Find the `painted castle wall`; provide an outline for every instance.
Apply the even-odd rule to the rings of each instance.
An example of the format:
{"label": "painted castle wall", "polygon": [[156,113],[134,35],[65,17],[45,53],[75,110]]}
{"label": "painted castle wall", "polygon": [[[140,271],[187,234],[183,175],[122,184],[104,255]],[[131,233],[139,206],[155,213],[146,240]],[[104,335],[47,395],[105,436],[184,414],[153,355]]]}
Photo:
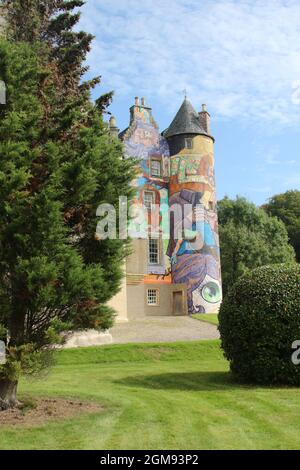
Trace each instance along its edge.
{"label": "painted castle wall", "polygon": [[[152,218],[157,217],[157,236],[169,231],[169,226],[163,226],[167,223],[165,217],[163,217],[163,212],[168,206],[169,158],[169,147],[167,141],[161,135],[157,125],[152,116],[151,109],[145,106],[137,105],[131,108],[131,122],[129,127],[125,132],[122,137],[125,149],[125,156],[136,158],[139,162],[139,173],[133,185],[136,189],[136,195],[134,201],[137,214],[136,219],[134,211],[129,215],[133,218],[130,222],[129,228],[132,238],[139,238],[139,240],[133,240],[133,245],[141,252],[141,240],[144,236],[143,244],[145,245],[145,255],[148,250],[148,233],[150,222],[150,215],[145,211],[142,217],[140,209],[144,204],[144,193],[150,191],[153,195],[153,200],[155,204],[159,205],[160,209],[159,214],[152,214]],[[169,276],[169,282],[171,271],[170,261],[166,255],[168,244],[167,240],[162,240],[160,262],[156,265],[152,265],[147,262],[143,256],[139,257],[135,254],[130,257],[127,264],[128,272],[132,272],[133,266],[143,264],[145,271],[141,274],[159,276]],[[151,174],[151,160],[153,159],[160,162],[161,168],[161,175],[154,178]]]}
{"label": "painted castle wall", "polygon": [[[202,135],[191,136],[187,135],[179,135],[170,138],[171,160],[171,171],[169,187],[169,200],[170,206],[175,205],[181,210],[182,217],[176,217],[175,225],[171,226],[171,237],[168,249],[168,254],[171,258],[172,270],[172,279],[174,283],[186,284],[188,296],[188,313],[216,313],[219,309],[222,297],[218,227],[218,221],[216,207],[215,173],[214,168],[214,142],[212,138]],[[174,239],[172,232],[177,233],[176,224],[182,223],[182,238]],[[186,138],[192,138],[192,148],[188,149],[184,144]],[[190,227],[185,231],[185,226]]]}
{"label": "painted castle wall", "polygon": [[[123,279],[121,288],[119,293],[118,293],[108,302],[108,306],[115,310],[116,311],[118,316],[118,322],[127,322],[128,320],[127,303],[127,286],[126,277],[123,278]],[[124,266],[124,270],[126,271],[126,266]]]}
{"label": "painted castle wall", "polygon": [[[133,185],[136,190],[133,207],[130,215],[129,232],[132,239],[132,253],[126,261],[126,281],[117,300],[112,300],[112,305],[117,305],[121,318],[135,319],[150,315],[185,315],[189,313],[217,313],[222,299],[220,260],[214,165],[214,139],[208,135],[183,134],[166,138],[160,133],[150,108],[136,98],[135,104],[130,110],[130,126],[119,135],[124,144],[124,156],[138,159],[138,173]],[[150,263],[148,233],[153,219],[156,228],[154,236],[159,240],[159,262]],[[204,111],[198,116],[205,133],[210,134],[210,122],[208,113]],[[144,206],[146,193],[150,194],[158,208],[153,211],[139,210]],[[147,300],[149,290],[157,291],[158,303],[150,306]],[[160,172],[156,177],[151,170],[153,161],[159,162]],[[111,118],[111,130],[116,136],[117,130],[115,119]],[[179,226],[183,226],[184,230],[178,236]],[[171,218],[168,214],[171,206]],[[187,146],[187,138],[191,143]],[[185,229],[186,221],[189,228]],[[185,205],[189,204],[187,211]]]}

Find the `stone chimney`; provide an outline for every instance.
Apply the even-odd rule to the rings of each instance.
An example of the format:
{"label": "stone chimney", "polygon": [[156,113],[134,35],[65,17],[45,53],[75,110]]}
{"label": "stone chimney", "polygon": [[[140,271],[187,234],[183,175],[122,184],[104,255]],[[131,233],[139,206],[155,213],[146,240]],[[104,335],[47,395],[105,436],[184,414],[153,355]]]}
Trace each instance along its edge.
{"label": "stone chimney", "polygon": [[114,116],[111,116],[111,117],[109,121],[109,128],[110,134],[114,137],[118,138],[118,137],[120,130],[117,125],[117,124],[116,120]]}
{"label": "stone chimney", "polygon": [[146,101],[144,97],[140,99],[139,97],[135,97],[135,103],[130,109],[130,126],[136,119],[141,120],[142,120],[148,124],[150,124],[158,128],[158,127],[152,116],[152,111],[151,107],[146,104]]}
{"label": "stone chimney", "polygon": [[207,111],[206,107],[206,103],[202,105],[202,110],[199,114],[199,118],[200,124],[203,129],[206,133],[210,135],[211,134],[210,115]]}

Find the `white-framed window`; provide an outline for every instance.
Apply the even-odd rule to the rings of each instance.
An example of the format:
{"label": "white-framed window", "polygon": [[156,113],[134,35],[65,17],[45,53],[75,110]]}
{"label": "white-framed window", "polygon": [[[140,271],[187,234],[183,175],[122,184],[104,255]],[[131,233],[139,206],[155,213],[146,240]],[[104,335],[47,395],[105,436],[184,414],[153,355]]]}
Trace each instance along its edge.
{"label": "white-framed window", "polygon": [[147,305],[150,306],[158,306],[159,304],[159,289],[147,289]]}
{"label": "white-framed window", "polygon": [[159,239],[154,238],[150,238],[149,241],[149,249],[148,247],[149,255],[149,264],[154,265],[155,265],[159,264],[160,258],[160,244]]}
{"label": "white-framed window", "polygon": [[161,160],[155,159],[151,159],[151,169],[150,167],[151,173],[151,177],[158,178],[160,178],[162,173]]}
{"label": "white-framed window", "polygon": [[186,138],[185,141],[185,147],[188,149],[193,149],[193,139],[191,138]]}
{"label": "white-framed window", "polygon": [[144,205],[150,213],[152,209],[152,206],[155,202],[155,196],[154,192],[150,191],[144,191]]}

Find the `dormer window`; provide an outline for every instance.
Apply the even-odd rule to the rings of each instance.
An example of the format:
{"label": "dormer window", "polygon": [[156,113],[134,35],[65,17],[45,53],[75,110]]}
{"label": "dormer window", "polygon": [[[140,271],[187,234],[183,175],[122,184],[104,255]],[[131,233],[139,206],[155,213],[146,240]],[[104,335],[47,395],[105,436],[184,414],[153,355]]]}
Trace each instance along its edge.
{"label": "dormer window", "polygon": [[193,139],[191,138],[186,138],[185,141],[185,148],[188,149],[193,149]]}

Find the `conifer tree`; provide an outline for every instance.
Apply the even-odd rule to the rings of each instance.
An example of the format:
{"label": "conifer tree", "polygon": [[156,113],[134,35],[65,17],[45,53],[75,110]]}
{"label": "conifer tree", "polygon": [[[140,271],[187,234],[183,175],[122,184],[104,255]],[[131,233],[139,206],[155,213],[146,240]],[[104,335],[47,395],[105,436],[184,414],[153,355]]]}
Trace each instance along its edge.
{"label": "conifer tree", "polygon": [[131,182],[134,175],[134,162],[122,159],[122,145],[111,137],[102,116],[110,102],[112,94],[103,95],[94,105],[90,97],[90,90],[101,80],[82,81],[86,70],[83,63],[90,48],[92,35],[72,30],[80,16],[74,9],[83,5],[82,1],[3,0],[7,15],[7,40],[0,40],[0,79],[5,82],[7,89],[7,104],[0,107],[0,337],[6,344],[7,362],[0,367],[0,408],[17,405],[16,393],[19,374],[37,372],[48,364],[53,343],[58,342],[60,331],[89,328],[105,329],[112,324],[113,312],[105,304],[119,289],[122,277],[122,261],[128,253],[128,243],[122,240],[96,240],[95,233],[97,224],[96,209],[103,202],[113,204],[118,210],[119,196],[132,196]]}

